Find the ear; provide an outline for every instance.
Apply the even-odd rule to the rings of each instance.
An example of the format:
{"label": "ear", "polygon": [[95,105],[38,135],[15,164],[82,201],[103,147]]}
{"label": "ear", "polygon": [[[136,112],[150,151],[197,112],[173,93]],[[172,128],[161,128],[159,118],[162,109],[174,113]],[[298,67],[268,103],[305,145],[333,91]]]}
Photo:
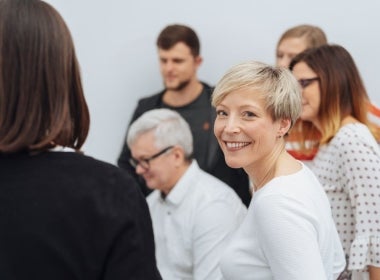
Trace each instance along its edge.
{"label": "ear", "polygon": [[198,67],[202,64],[203,60],[204,59],[200,56],[198,56],[194,58],[195,63],[197,66]]}
{"label": "ear", "polygon": [[280,138],[286,135],[288,132],[291,126],[291,120],[289,119],[281,119],[279,123],[280,124],[277,134],[278,132],[277,136]]}
{"label": "ear", "polygon": [[176,145],[173,149],[173,152],[175,164],[177,167],[180,166],[182,166],[185,160],[185,154],[182,148],[177,146]]}

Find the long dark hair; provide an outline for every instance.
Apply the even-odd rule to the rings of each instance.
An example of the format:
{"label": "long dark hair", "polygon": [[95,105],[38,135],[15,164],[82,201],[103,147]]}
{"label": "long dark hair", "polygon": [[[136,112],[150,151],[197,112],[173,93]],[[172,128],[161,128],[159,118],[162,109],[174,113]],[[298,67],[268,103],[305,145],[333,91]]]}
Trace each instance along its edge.
{"label": "long dark hair", "polygon": [[[370,102],[364,85],[359,72],[352,57],[346,49],[338,45],[325,45],[307,50],[297,55],[292,61],[290,65],[291,71],[297,63],[302,62],[306,63],[316,74],[319,78],[319,83],[321,98],[318,116],[321,126],[319,145],[329,142],[339,129],[344,118],[350,115],[362,123],[369,127],[375,138],[379,139],[379,128],[370,123],[367,116]],[[318,134],[317,129],[309,122],[301,122],[304,135]]]}
{"label": "long dark hair", "polygon": [[80,149],[86,139],[89,128],[89,114],[82,87],[79,67],[70,33],[63,19],[53,7],[43,1],[35,0],[0,0],[0,153],[9,153],[21,151],[38,151],[45,150],[58,145]]}

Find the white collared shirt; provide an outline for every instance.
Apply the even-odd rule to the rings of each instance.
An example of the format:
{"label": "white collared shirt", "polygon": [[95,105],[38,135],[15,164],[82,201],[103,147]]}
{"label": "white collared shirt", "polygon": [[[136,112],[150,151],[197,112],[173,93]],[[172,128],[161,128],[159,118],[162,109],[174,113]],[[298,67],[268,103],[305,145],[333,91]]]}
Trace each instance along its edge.
{"label": "white collared shirt", "polygon": [[194,159],[190,166],[168,195],[163,199],[160,192],[156,190],[147,197],[148,204],[152,218],[156,249],[157,265],[164,280],[181,280],[222,279],[219,263],[220,257],[232,232],[236,230],[246,215],[246,208],[234,191],[223,182],[200,169],[197,163]]}

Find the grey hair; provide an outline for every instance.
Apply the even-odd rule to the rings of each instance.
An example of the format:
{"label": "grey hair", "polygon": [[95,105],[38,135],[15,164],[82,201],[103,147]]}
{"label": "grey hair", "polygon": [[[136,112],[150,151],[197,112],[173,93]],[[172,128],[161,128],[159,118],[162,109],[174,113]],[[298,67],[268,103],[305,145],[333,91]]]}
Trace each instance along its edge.
{"label": "grey hair", "polygon": [[155,141],[156,148],[162,149],[171,146],[179,146],[184,150],[185,156],[188,159],[192,158],[193,148],[193,138],[189,124],[182,118],[180,114],[175,111],[168,109],[153,109],[142,114],[138,119],[133,122],[129,128],[126,141],[130,148],[139,136],[148,132],[154,131]]}
{"label": "grey hair", "polygon": [[264,98],[267,110],[274,121],[282,119],[290,119],[292,127],[301,113],[302,105],[302,98],[299,84],[293,75],[288,69],[281,67],[274,67],[264,63],[253,61],[249,61],[236,65],[229,69],[217,84],[212,95],[212,104],[214,107],[220,104],[225,97],[231,93],[243,89],[249,90],[254,94],[260,95]]}

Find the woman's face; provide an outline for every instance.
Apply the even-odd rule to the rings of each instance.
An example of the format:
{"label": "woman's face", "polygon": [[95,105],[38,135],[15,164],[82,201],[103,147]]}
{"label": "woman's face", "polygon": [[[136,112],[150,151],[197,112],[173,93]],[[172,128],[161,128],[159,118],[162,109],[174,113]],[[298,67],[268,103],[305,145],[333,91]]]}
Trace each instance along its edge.
{"label": "woman's face", "polygon": [[300,116],[301,120],[309,121],[313,123],[318,126],[318,115],[320,104],[320,100],[321,96],[320,91],[319,82],[317,74],[304,62],[298,62],[293,68],[293,73],[296,78],[299,82],[301,87],[302,93],[302,112]]}
{"label": "woman's face", "polygon": [[305,50],[307,47],[305,40],[302,38],[287,38],[283,40],[279,43],[279,44],[276,51],[276,65],[288,68],[292,59],[298,54]]}
{"label": "woman's face", "polygon": [[248,89],[242,89],[228,94],[216,107],[217,115],[214,126],[214,132],[221,148],[224,154],[227,165],[233,168],[241,168],[247,169],[261,163],[273,153],[275,147],[279,142],[279,135],[281,131],[280,121],[273,121],[272,118],[265,108],[265,102],[258,92]]}

